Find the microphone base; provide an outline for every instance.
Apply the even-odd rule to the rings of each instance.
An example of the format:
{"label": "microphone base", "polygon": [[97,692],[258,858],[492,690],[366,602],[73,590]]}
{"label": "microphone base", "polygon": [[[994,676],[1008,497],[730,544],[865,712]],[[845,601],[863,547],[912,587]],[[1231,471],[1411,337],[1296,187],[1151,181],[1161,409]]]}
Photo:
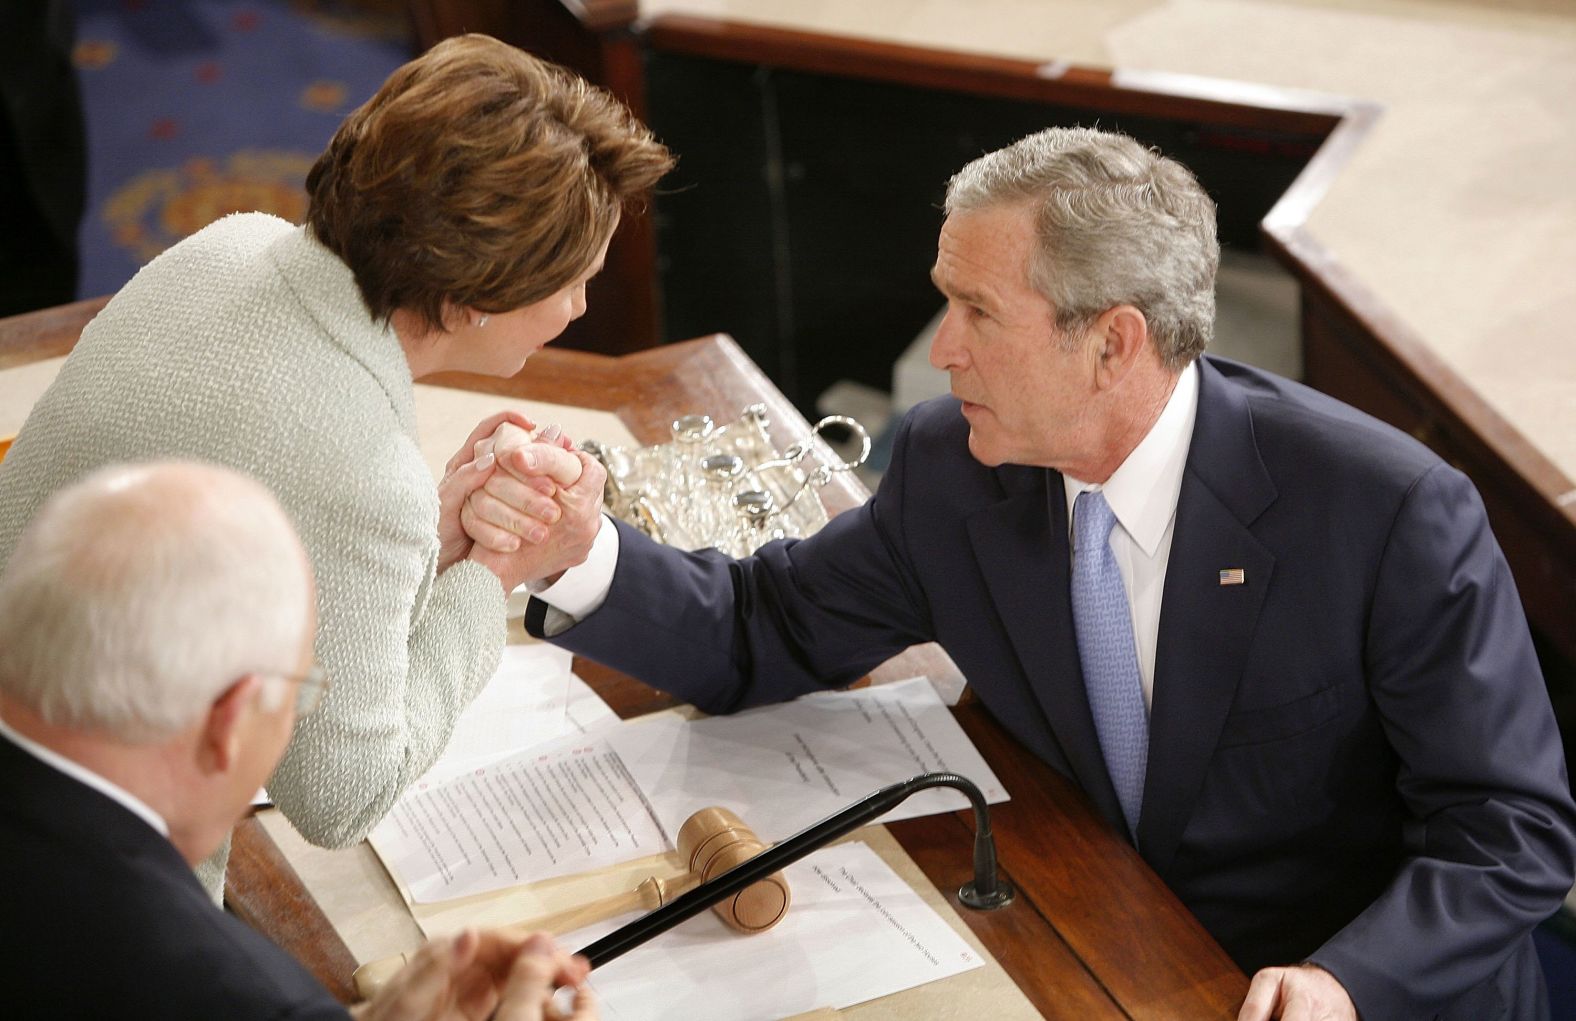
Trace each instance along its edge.
{"label": "microphone base", "polygon": [[966,884],[959,889],[958,896],[961,903],[974,910],[995,910],[1012,903],[1015,897],[1015,892],[1011,884],[1005,879],[998,877],[993,891],[988,894],[981,894],[973,882]]}

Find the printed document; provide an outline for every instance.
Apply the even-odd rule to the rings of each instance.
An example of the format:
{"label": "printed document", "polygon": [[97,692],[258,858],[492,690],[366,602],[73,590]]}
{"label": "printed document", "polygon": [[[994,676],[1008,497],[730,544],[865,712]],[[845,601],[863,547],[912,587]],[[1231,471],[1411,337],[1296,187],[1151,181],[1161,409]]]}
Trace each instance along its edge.
{"label": "printed document", "polygon": [[572,734],[586,734],[618,723],[618,718],[606,703],[571,671],[572,654],[545,642],[504,646],[497,671],[458,719],[444,753],[412,788],[422,790],[497,759]]}
{"label": "printed document", "polygon": [[368,837],[376,852],[404,883],[414,902],[433,902],[581,872],[663,852],[673,846],[639,788],[604,741],[577,736],[480,766],[447,782],[407,792]]}
{"label": "printed document", "polygon": [[[411,790],[420,791],[505,756],[571,734],[582,735],[620,722],[615,712],[572,671],[572,654],[544,642],[505,646],[495,674],[457,720],[445,750],[431,768],[412,785]],[[253,806],[266,806],[272,802],[264,788],[253,797]]]}
{"label": "printed document", "polygon": [[[765,842],[784,839],[879,788],[924,772],[953,771],[975,782],[990,804],[1008,800],[1008,795],[928,681],[923,677],[866,688],[808,695],[787,703],[687,722],[670,716],[627,722],[606,732],[606,740],[647,795],[659,819],[674,834],[690,813],[717,804],[734,810]],[[886,822],[967,808],[966,796],[950,788],[936,788],[912,796],[878,821]]]}
{"label": "printed document", "polygon": [[[445,783],[413,786],[369,837],[374,848],[416,902],[429,903],[584,872],[667,851],[684,820],[701,808],[719,804],[738,813],[763,841],[779,841],[882,787],[924,772],[951,771],[970,778],[992,804],[1008,795],[926,679],[918,679],[848,691],[820,693],[730,716],[689,721],[670,713],[618,724],[587,735],[574,735],[479,766]],[[882,818],[887,821],[967,808],[967,798],[952,789],[940,788],[916,794]]]}
{"label": "printed document", "polygon": [[[769,1021],[821,1008],[840,1009],[981,966],[983,962],[967,943],[865,843],[851,842],[820,850],[785,870],[792,892],[792,905],[778,926],[759,934],[742,935],[726,928],[711,912],[705,912],[595,970],[589,978],[606,1021],[682,1018],[689,1021]],[[630,915],[559,938],[564,946],[579,949],[637,916]]]}

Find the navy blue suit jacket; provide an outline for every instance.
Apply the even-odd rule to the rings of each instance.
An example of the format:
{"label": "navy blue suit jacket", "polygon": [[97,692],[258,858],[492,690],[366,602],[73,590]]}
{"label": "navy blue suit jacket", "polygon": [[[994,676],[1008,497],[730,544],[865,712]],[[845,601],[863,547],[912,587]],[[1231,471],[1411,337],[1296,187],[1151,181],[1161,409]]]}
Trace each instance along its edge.
{"label": "navy blue suit jacket", "polygon": [[121,804],[47,765],[0,736],[0,896],[0,932],[5,933],[5,952],[0,954],[0,1012],[10,1018],[94,1021],[106,1019],[222,1019],[233,1021],[343,1021],[350,1015],[285,952],[214,904],[171,843]]}
{"label": "navy blue suit jacket", "polygon": [[[1314,959],[1342,980],[1365,1019],[1539,1017],[1545,995],[1528,931],[1571,889],[1576,822],[1557,730],[1513,582],[1471,483],[1411,438],[1307,388],[1232,362],[1202,359],[1197,418],[1181,489],[1159,623],[1147,778],[1136,841],[1140,853],[1244,969]],[[662,548],[622,525],[619,565],[606,604],[553,640],[719,713],[850,682],[910,644],[935,640],[947,650],[992,715],[1039,757],[1077,781],[1106,819],[1126,836],[1086,699],[1070,611],[1068,525],[1061,475],[1049,469],[981,466],[967,451],[967,425],[950,397],[917,406],[900,426],[890,469],[874,498],[805,541],[774,543],[744,561]],[[1221,586],[1220,570],[1243,569],[1246,584]],[[539,632],[544,608],[534,603],[527,624]]]}

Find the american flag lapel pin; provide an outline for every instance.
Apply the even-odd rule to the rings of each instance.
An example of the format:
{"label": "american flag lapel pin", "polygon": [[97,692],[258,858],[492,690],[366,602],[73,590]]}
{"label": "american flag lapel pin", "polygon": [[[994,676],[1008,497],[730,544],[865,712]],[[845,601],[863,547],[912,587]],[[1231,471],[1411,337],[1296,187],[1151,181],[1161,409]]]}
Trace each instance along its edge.
{"label": "american flag lapel pin", "polygon": [[1219,586],[1240,585],[1246,584],[1245,568],[1228,568],[1219,570]]}

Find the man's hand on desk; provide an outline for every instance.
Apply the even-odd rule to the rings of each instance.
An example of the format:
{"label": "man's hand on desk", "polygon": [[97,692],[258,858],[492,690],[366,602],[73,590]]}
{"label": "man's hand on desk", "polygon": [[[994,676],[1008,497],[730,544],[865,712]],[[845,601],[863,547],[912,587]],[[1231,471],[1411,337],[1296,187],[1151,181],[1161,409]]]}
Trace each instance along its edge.
{"label": "man's hand on desk", "polygon": [[1262,969],[1253,976],[1248,993],[1238,1016],[1238,1021],[1358,1021],[1355,1006],[1343,986],[1331,973],[1315,965],[1304,965]]}
{"label": "man's hand on desk", "polygon": [[575,449],[568,439],[559,435],[535,437],[512,422],[501,422],[495,433],[475,446],[482,456],[493,455],[501,469],[469,493],[461,513],[461,524],[474,542],[470,556],[497,574],[508,591],[525,582],[550,579],[585,560],[600,529],[605,471],[593,457]]}
{"label": "man's hand on desk", "polygon": [[[558,948],[548,937],[538,933],[523,939],[509,937],[499,932],[468,930],[454,937],[429,941],[374,999],[352,1011],[357,1021],[501,1021],[592,1021],[598,1016],[593,998],[588,989],[579,988],[589,971],[589,963]],[[572,1013],[565,1014],[552,1003],[556,989],[575,986]]]}

